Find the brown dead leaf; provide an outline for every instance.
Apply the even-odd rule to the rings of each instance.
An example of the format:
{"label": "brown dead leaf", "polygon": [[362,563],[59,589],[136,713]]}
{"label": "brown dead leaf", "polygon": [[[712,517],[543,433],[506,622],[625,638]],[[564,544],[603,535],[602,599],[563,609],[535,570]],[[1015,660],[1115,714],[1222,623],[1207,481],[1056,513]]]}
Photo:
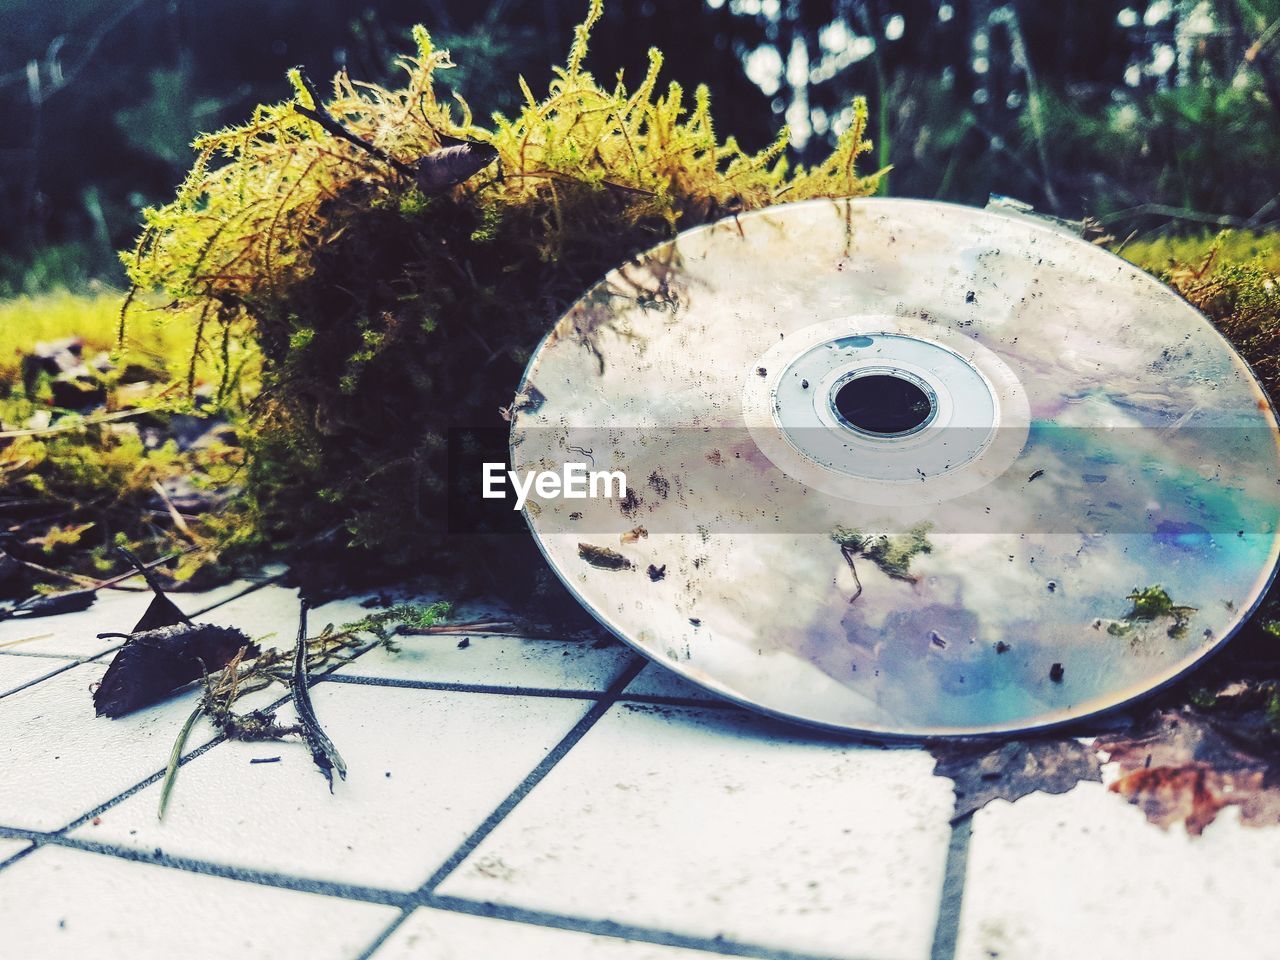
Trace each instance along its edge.
{"label": "brown dead leaf", "polygon": [[935,742],[929,745],[935,760],[934,774],[953,779],[956,798],[954,820],[959,820],[998,798],[1014,801],[1032,792],[1065,793],[1083,780],[1100,781],[1100,766],[1094,750],[1070,738],[1057,739],[1015,740],[1000,742],[985,740],[956,740]]}
{"label": "brown dead leaf", "polygon": [[93,694],[96,714],[114,719],[158,702],[178,689],[224,667],[237,654],[256,656],[259,650],[241,630],[207,624],[180,624],[133,633],[116,654]]}
{"label": "brown dead leaf", "polygon": [[1278,759],[1276,739],[1266,726],[1251,722],[1247,712],[1210,717],[1191,707],[1158,709],[1134,730],[1098,738],[1094,745],[1120,766],[1120,776],[1109,789],[1141,808],[1150,821],[1166,829],[1181,822],[1189,834],[1200,835],[1226,806],[1239,806],[1242,823],[1253,826],[1280,825],[1280,782],[1271,773]]}

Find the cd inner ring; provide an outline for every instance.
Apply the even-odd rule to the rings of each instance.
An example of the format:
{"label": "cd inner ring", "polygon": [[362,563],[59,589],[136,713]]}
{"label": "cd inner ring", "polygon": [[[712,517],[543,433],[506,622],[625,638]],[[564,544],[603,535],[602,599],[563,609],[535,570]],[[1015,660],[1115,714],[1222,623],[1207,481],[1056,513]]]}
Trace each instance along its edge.
{"label": "cd inner ring", "polygon": [[850,371],[838,378],[829,390],[827,399],[831,413],[842,426],[862,436],[878,439],[891,440],[907,437],[927,429],[938,415],[938,398],[936,392],[926,380],[894,366],[887,365],[879,367],[866,367]]}
{"label": "cd inner ring", "polygon": [[[964,334],[924,318],[883,315],[853,315],[826,320],[790,333],[753,361],[754,376],[743,377],[743,420],[762,453],[783,473],[803,485],[846,500],[881,505],[942,502],[981,488],[1004,472],[1025,446],[1030,417],[1026,395],[1016,375],[997,355]],[[869,402],[851,418],[840,410],[841,392],[861,380],[889,396],[880,403],[869,388],[860,399]]]}
{"label": "cd inner ring", "polygon": [[[913,347],[940,349],[936,343],[879,332],[870,335],[838,339],[814,346],[783,371],[774,386],[772,400],[775,425],[793,446],[812,459],[850,476],[872,479],[918,481],[916,469],[906,461],[917,457],[919,449],[937,441],[953,426],[956,414],[955,391],[937,369],[902,356],[900,351],[875,349],[877,344],[909,343]],[[917,385],[930,404],[930,416],[918,429],[892,434],[853,429],[826,398],[837,395],[848,383],[883,375]],[[864,341],[876,352],[854,357],[839,356],[831,347],[849,340]],[[817,376],[812,399],[802,387],[799,396],[794,388],[809,378],[805,375]],[[898,466],[897,474],[866,469],[877,466],[887,469],[895,462]],[[984,421],[978,440],[985,440],[991,424]],[[958,369],[960,359],[946,352]],[[950,466],[964,462],[953,455]],[[974,385],[985,396],[987,391]]]}

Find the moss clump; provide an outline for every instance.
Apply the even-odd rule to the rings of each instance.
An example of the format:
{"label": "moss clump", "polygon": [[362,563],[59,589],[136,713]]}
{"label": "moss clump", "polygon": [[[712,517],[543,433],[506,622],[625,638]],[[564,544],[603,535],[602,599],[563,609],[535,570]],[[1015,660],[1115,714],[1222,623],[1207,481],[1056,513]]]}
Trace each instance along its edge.
{"label": "moss clump", "polygon": [[[524,105],[517,116],[478,123],[460,98],[438,99],[435,75],[452,64],[419,27],[416,55],[405,59],[406,85],[394,91],[336,76],[326,110],[339,124],[396,160],[384,163],[298,111],[319,108],[296,74],[294,100],[257,109],[249,123],[199,138],[197,162],[172,203],[146,213],[145,231],[124,263],[138,288],[157,289],[202,327],[254,338],[264,354],[264,388],[256,406],[250,475],[261,529],[286,538],[337,528],[346,545],[375,551],[383,560],[403,564],[439,555],[446,503],[446,450],[450,428],[503,425],[498,410],[507,405],[533,347],[556,317],[608,270],[686,227],[787,199],[871,194],[878,178],[858,176],[854,161],[867,150],[864,103],[856,103],[855,122],[826,161],[811,170],[789,169],[782,155],[787,133],[761,154],[749,155],[715,133],[706,88],[689,97],[675,82],[659,92],[660,53],[651,50],[648,72],[638,85],[602,84],[583,68],[589,33],[602,8],[596,0],[542,99],[520,81]],[[402,171],[442,146],[444,136],[481,141],[496,150],[499,164],[438,195],[427,195]]]}

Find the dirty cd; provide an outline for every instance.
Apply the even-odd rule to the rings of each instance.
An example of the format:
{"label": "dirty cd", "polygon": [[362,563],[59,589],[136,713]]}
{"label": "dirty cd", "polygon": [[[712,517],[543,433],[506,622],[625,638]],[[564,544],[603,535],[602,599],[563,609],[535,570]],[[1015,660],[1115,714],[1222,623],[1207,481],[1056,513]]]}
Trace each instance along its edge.
{"label": "dirty cd", "polygon": [[532,533],[551,566],[576,597],[616,635],[687,680],[759,710],[815,725],[885,736],[966,735],[1043,728],[1113,708],[1175,679],[1225,642],[1261,599],[1277,566],[1280,458],[1274,412],[1250,369],[1206,319],[1157,280],[1055,225],[1020,213],[905,200],[874,199],[786,204],[690,231],[613,271],[557,322],[531,359],[512,414],[511,470],[537,479],[522,504]]}

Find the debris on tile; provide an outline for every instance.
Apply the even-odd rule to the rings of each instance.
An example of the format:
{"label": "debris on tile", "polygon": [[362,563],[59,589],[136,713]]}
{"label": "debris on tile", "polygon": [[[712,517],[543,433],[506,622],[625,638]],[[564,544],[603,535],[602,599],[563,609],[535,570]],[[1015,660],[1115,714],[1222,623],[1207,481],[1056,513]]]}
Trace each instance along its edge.
{"label": "debris on tile", "polygon": [[465,622],[445,623],[432,623],[425,625],[403,625],[396,630],[398,634],[408,636],[455,635],[460,634],[523,635],[527,629],[510,620],[474,620]]}
{"label": "debris on tile", "polygon": [[[12,536],[0,534],[0,576],[7,585],[6,591],[22,587],[24,599],[0,608],[0,623],[7,619],[49,617],[86,610],[96,602],[98,592],[142,573],[154,587],[153,568],[174,559],[178,554],[171,554],[145,565],[123,549],[116,550],[128,558],[132,568],[116,576],[101,581],[77,575],[50,569],[23,558],[19,547]],[[32,581],[25,575],[33,571],[43,578],[53,577],[81,584],[79,588],[55,592],[27,593],[25,589]]]}
{"label": "debris on tile", "polygon": [[[169,758],[160,795],[158,815],[162,820],[179,771],[186,740],[196,721],[205,716],[227,739],[247,741],[275,741],[299,738],[306,743],[315,762],[333,788],[333,772],[345,780],[346,765],[319,724],[309,697],[310,675],[317,669],[341,666],[377,642],[391,649],[398,631],[410,630],[426,634],[451,608],[444,602],[423,606],[401,603],[339,628],[329,625],[315,637],[307,637],[307,604],[304,599],[299,619],[299,635],[292,651],[239,649],[218,671],[205,673],[202,698],[178,733]],[[235,706],[243,696],[262,690],[276,683],[289,687],[299,722],[283,725],[273,712],[261,710],[237,712]]]}
{"label": "debris on tile", "polygon": [[[1270,598],[1222,653],[1150,705],[1134,712],[1126,725],[1098,738],[1093,745],[1118,766],[1119,775],[1109,789],[1142,810],[1151,822],[1167,829],[1179,823],[1195,837],[1227,806],[1237,807],[1242,824],[1255,827],[1280,825],[1280,678],[1280,601]],[[1162,598],[1151,593],[1155,606],[1144,609],[1134,600],[1135,609],[1158,617],[1169,612]]]}
{"label": "debris on tile", "polygon": [[1072,738],[1037,739],[999,741],[966,739],[931,742],[929,746],[935,760],[934,774],[953,779],[956,798],[954,820],[960,820],[998,798],[1014,801],[1035,791],[1054,794],[1067,792],[1083,780],[1101,781],[1099,760],[1094,750]]}
{"label": "debris on tile", "polygon": [[96,589],[80,589],[50,594],[38,594],[12,606],[0,609],[0,620],[21,617],[29,618],[46,617],[81,611],[89,608],[96,600]]}
{"label": "debris on tile", "polygon": [[319,723],[310,698],[308,673],[307,606],[305,599],[301,605],[299,632],[296,643],[290,684],[294,703],[302,734],[311,752],[313,760],[327,779],[331,794],[334,786],[333,777],[334,772],[345,781],[347,770],[345,762]]}
{"label": "debris on tile", "polygon": [[133,633],[114,658],[93,695],[97,715],[115,719],[158,702],[181,687],[199,679],[210,670],[222,669],[240,650],[255,655],[258,649],[241,630],[212,625],[187,623]]}

